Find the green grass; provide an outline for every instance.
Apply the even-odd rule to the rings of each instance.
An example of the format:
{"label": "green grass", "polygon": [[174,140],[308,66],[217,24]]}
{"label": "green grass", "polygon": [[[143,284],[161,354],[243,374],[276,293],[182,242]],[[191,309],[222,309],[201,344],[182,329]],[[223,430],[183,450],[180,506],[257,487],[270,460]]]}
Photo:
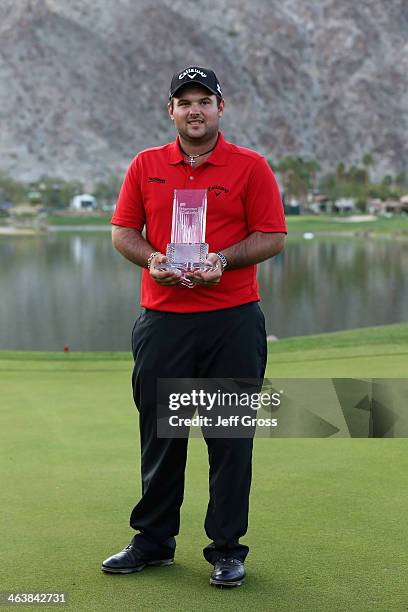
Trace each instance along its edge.
{"label": "green grass", "polygon": [[107,215],[99,216],[85,215],[75,216],[51,215],[47,216],[46,221],[48,225],[76,225],[80,226],[85,225],[105,225],[110,226],[110,222],[113,214],[105,214]]}
{"label": "green grass", "polygon": [[[338,215],[302,215],[300,216],[288,216],[287,221],[288,231],[290,235],[307,232],[345,234],[351,233],[356,234],[391,235],[395,235],[403,237],[408,237],[408,216],[395,215],[391,218],[380,217],[373,221],[353,223],[347,221],[347,216],[343,217]],[[81,215],[75,216],[59,214],[60,215],[49,215],[46,219],[46,223],[50,225],[70,225],[74,226],[95,225],[110,225],[112,214],[110,213],[101,216],[87,215]]]}
{"label": "green grass", "polygon": [[[267,376],[295,378],[322,377],[408,377],[408,323],[371,327],[347,331],[284,339],[274,342],[269,342]],[[58,370],[74,369],[82,372],[82,363],[86,361],[86,369],[128,370],[131,357],[129,352],[40,352],[0,351],[0,361],[3,369],[19,369],[32,368],[35,360],[37,369]]]}
{"label": "green grass", "polygon": [[303,215],[301,216],[288,216],[286,218],[289,235],[299,233],[309,232],[320,233],[347,233],[349,232],[363,234],[368,232],[369,234],[396,235],[408,237],[408,215],[402,216],[394,216],[388,219],[383,217],[380,217],[373,221],[355,222],[350,222],[338,215],[318,215],[314,216],[310,215]]}
{"label": "green grass", "polygon": [[323,377],[382,377],[401,378],[408,377],[408,323],[364,328],[355,330],[310,336],[290,338],[268,343],[268,357],[267,376],[316,378]]}
{"label": "green grass", "polygon": [[[101,560],[123,547],[132,535],[128,525],[129,512],[139,496],[139,459],[137,416],[130,394],[130,362],[128,354],[24,353],[0,352],[0,402],[1,538],[3,557],[0,578],[1,591],[69,591],[71,610],[119,611],[239,610],[318,611],[407,611],[407,488],[403,486],[408,468],[407,443],[405,439],[256,439],[253,484],[249,532],[244,541],[252,548],[247,565],[248,576],[244,587],[232,591],[212,589],[208,584],[210,566],[202,559],[201,549],[207,542],[202,525],[207,501],[207,461],[204,441],[191,439],[181,528],[175,566],[164,568],[150,568],[137,575],[107,577],[99,569]],[[292,376],[348,376],[352,366],[354,376],[377,376],[385,376],[390,362],[406,376],[408,324],[271,342],[268,371],[283,377],[292,363]],[[400,366],[389,349],[393,345]]]}

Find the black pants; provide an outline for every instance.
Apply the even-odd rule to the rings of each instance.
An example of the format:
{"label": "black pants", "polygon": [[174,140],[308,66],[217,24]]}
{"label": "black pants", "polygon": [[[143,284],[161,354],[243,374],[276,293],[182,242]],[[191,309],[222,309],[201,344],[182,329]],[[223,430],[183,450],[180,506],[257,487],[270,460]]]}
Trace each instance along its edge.
{"label": "black pants", "polygon": [[[138,318],[133,329],[132,346],[135,363],[132,380],[133,394],[140,416],[142,497],[131,513],[130,526],[140,532],[136,537],[136,543],[148,558],[167,558],[173,556],[175,548],[175,537],[179,531],[181,506],[184,493],[184,479],[188,440],[181,438],[157,438],[156,390],[157,378],[263,378],[266,365],[267,350],[264,317],[258,303],[250,303],[238,307],[203,313],[181,314],[147,310]],[[206,535],[213,541],[203,551],[206,558],[211,564],[224,555],[244,560],[249,547],[239,544],[239,539],[247,532],[253,439],[249,438],[207,438],[209,465],[209,502],[205,522]]]}

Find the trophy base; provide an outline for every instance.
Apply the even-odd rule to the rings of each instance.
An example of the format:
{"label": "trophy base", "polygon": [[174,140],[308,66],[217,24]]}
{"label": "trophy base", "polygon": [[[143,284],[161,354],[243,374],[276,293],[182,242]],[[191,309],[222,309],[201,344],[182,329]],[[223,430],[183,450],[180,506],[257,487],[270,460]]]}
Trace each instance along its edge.
{"label": "trophy base", "polygon": [[197,271],[204,272],[213,271],[217,269],[217,264],[213,265],[205,263],[206,258],[208,254],[208,244],[204,243],[178,244],[174,243],[168,243],[166,251],[166,255],[168,262],[154,266],[156,270],[163,271],[173,271],[178,270],[181,274],[181,284],[192,289],[194,283],[185,277],[185,273],[192,273]]}
{"label": "trophy base", "polygon": [[187,273],[194,272],[198,271],[203,272],[213,271],[217,269],[217,264],[211,265],[204,263],[185,262],[173,263],[168,262],[168,263],[159,264],[155,266],[155,269],[162,271],[169,271],[178,270],[183,273]]}

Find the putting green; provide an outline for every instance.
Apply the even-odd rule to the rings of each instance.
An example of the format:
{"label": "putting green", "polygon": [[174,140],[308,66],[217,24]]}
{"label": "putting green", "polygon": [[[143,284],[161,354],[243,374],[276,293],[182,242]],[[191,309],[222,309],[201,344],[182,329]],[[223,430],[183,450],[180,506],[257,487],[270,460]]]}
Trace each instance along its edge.
{"label": "putting green", "polygon": [[387,378],[408,378],[408,323],[375,327],[310,336],[285,339],[269,343],[269,352],[266,376],[296,378],[348,377]]}
{"label": "putting green", "polygon": [[362,215],[357,222],[355,216],[330,215],[323,214],[321,215],[306,215],[294,216],[288,215],[286,219],[288,230],[290,236],[306,232],[312,232],[318,235],[321,233],[349,234],[351,233],[363,235],[385,235],[399,237],[406,239],[408,235],[408,219],[406,215],[395,215],[390,218],[382,217],[366,220]]}
{"label": "putting green", "polygon": [[[0,571],[0,591],[68,592],[70,610],[131,610],[152,611],[260,609],[286,611],[407,610],[407,529],[405,519],[408,497],[405,483],[408,464],[406,439],[256,439],[250,526],[245,542],[251,547],[245,586],[235,590],[219,590],[208,586],[209,567],[200,553],[207,541],[202,527],[207,501],[207,461],[204,441],[195,438],[190,441],[185,500],[175,566],[146,569],[139,575],[105,576],[99,569],[101,560],[125,546],[132,535],[128,525],[129,512],[139,495],[139,460],[137,414],[131,400],[129,375],[132,362],[126,354],[33,354],[1,352],[0,356],[1,518],[3,562]],[[268,376],[392,376],[407,377],[408,324],[270,343]]]}

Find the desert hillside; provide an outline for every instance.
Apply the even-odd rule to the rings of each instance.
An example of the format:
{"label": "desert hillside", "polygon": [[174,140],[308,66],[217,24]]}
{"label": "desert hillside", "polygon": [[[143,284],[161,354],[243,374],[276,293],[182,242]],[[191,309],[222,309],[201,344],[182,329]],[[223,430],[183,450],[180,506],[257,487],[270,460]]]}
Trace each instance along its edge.
{"label": "desert hillside", "polygon": [[134,154],[142,148],[166,142],[173,138],[173,128],[166,114],[167,92],[172,72],[192,63],[214,68],[223,86],[227,106],[222,128],[227,138],[245,146],[256,147],[274,161],[293,154],[316,158],[325,170],[332,168],[341,160],[347,163],[358,162],[365,153],[372,153],[379,174],[402,172],[408,163],[408,3],[404,0],[251,0],[202,0],[157,0],[153,3],[139,0],[0,0],[0,168],[20,179],[33,180],[44,174],[92,181],[123,171]]}

